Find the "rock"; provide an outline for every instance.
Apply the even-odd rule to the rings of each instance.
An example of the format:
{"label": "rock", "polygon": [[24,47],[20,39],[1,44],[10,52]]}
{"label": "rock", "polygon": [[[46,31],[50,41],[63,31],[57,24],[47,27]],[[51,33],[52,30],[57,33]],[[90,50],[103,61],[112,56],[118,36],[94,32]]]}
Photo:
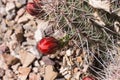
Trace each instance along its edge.
{"label": "rock", "polygon": [[5,70],[1,68],[0,69],[0,78],[4,76],[5,72]]}
{"label": "rock", "polygon": [[28,22],[29,19],[24,15],[18,19],[18,23],[21,24],[19,23],[24,23]]}
{"label": "rock", "polygon": [[[13,80],[17,80],[17,76],[12,70],[8,69],[5,71],[5,77],[4,75],[3,80]],[[9,79],[7,79],[7,78],[8,78]]]}
{"label": "rock", "polygon": [[18,68],[20,65],[20,63],[18,63],[12,66],[11,67],[13,71],[17,74],[18,74]]}
{"label": "rock", "polygon": [[53,70],[53,66],[49,65],[45,67],[45,71],[44,80],[55,80],[56,76],[57,78],[58,73],[54,71]]}
{"label": "rock", "polygon": [[20,43],[24,40],[24,36],[23,33],[17,33],[16,36],[17,41]]}
{"label": "rock", "polygon": [[59,52],[58,54],[59,51],[56,51],[55,54],[53,54],[49,55],[50,60],[51,59],[55,59],[56,57],[58,58],[60,58],[56,56],[58,56]]}
{"label": "rock", "polygon": [[16,14],[15,10],[11,10],[13,11],[7,13],[6,19],[9,20],[13,20],[15,18]]}
{"label": "rock", "polygon": [[22,7],[23,5],[17,1],[15,1],[16,8],[18,8],[18,9]]}
{"label": "rock", "polygon": [[86,73],[89,67],[89,65],[84,64],[83,66],[83,70],[81,70],[85,73]]}
{"label": "rock", "polygon": [[4,43],[3,42],[0,46],[0,53],[4,53],[7,48],[6,44]]}
{"label": "rock", "polygon": [[45,65],[41,66],[39,68],[39,74],[42,76],[44,76],[45,72]]}
{"label": "rock", "polygon": [[70,78],[72,77],[71,68],[69,67],[61,67],[60,69],[60,73],[66,78],[64,79],[71,80]]}
{"label": "rock", "polygon": [[46,21],[40,20],[36,20],[37,24],[38,22],[37,31],[36,29],[34,37],[37,43],[39,41],[44,37],[45,37],[45,36],[44,32],[48,31],[52,26],[53,24],[48,21],[44,22]]}
{"label": "rock", "polygon": [[54,79],[57,80],[67,80],[64,78],[60,78],[58,79]]}
{"label": "rock", "polygon": [[17,15],[15,19],[16,23],[20,17],[25,13],[25,7],[22,8],[17,11]]}
{"label": "rock", "polygon": [[16,1],[23,5],[27,3],[27,0],[18,0]]}
{"label": "rock", "polygon": [[14,77],[14,73],[9,69],[5,71],[5,75],[10,78]]}
{"label": "rock", "polygon": [[68,56],[71,56],[74,52],[70,49],[69,48],[66,52],[67,57]]}
{"label": "rock", "polygon": [[23,26],[23,27],[26,31],[30,31],[34,32],[36,29],[36,22],[32,20],[29,21],[29,22],[24,25]]}
{"label": "rock", "polygon": [[24,50],[20,50],[19,53],[20,57],[20,61],[21,61],[23,67],[27,67],[28,66],[35,60],[35,56],[32,54]]}
{"label": "rock", "polygon": [[79,55],[76,59],[77,62],[79,63],[83,62],[81,55],[80,57]]}
{"label": "rock", "polygon": [[39,61],[41,66],[44,66],[46,64],[41,60]]}
{"label": "rock", "polygon": [[10,37],[11,40],[8,42],[7,43],[8,49],[9,47],[10,53],[11,55],[16,57],[19,58],[18,51],[20,48],[20,46],[16,39],[15,34],[14,32]]}
{"label": "rock", "polygon": [[34,73],[30,73],[29,76],[29,80],[41,80],[40,75]]}
{"label": "rock", "polygon": [[7,0],[1,0],[5,5],[7,2]]}
{"label": "rock", "polygon": [[76,72],[73,76],[74,79],[72,80],[80,80],[80,78],[81,72]]}
{"label": "rock", "polygon": [[36,21],[32,20],[31,20],[27,23],[30,24],[32,27],[32,29],[30,28],[31,31],[35,31],[37,26]]}
{"label": "rock", "polygon": [[37,43],[39,41],[44,37],[46,36],[43,34],[43,30],[42,32],[41,29],[38,28],[35,32],[35,33],[34,37]]}
{"label": "rock", "polygon": [[27,51],[31,52],[34,56],[35,55],[37,59],[40,59],[42,57],[42,53],[41,55],[36,48],[36,46],[34,46]]}
{"label": "rock", "polygon": [[38,73],[39,69],[38,71],[38,67],[33,67],[32,69],[34,73]]}
{"label": "rock", "polygon": [[6,32],[8,28],[7,27],[5,20],[3,19],[1,23],[2,28],[1,26],[0,29],[0,31],[4,33],[5,32]]}
{"label": "rock", "polygon": [[61,51],[60,54],[60,56],[64,56],[66,53],[66,51]]}
{"label": "rock", "polygon": [[2,5],[2,1],[0,0],[0,5]]}
{"label": "rock", "polygon": [[19,63],[19,59],[15,57],[10,55],[11,54],[3,54],[3,59],[4,57],[5,62],[8,66],[16,64],[18,61]]}
{"label": "rock", "polygon": [[37,59],[34,63],[35,68],[36,67],[40,66],[40,65],[38,61]]}
{"label": "rock", "polygon": [[9,77],[5,75],[4,77],[3,75],[3,80],[9,80]]}
{"label": "rock", "polygon": [[0,24],[1,24],[3,16],[0,14]]}
{"label": "rock", "polygon": [[33,36],[35,34],[31,31],[27,31],[26,29],[24,36],[28,38],[33,40]]}
{"label": "rock", "polygon": [[9,78],[9,80],[18,80],[14,78],[13,78]]}
{"label": "rock", "polygon": [[76,54],[77,56],[80,55],[81,50],[80,49],[76,49]]}
{"label": "rock", "polygon": [[5,40],[3,41],[10,41],[10,37],[12,33],[12,30],[10,29],[8,30],[7,30],[5,34],[3,39]]}
{"label": "rock", "polygon": [[15,21],[13,20],[6,20],[8,19],[5,20],[7,25],[10,27],[16,26],[15,25]]}
{"label": "rock", "polygon": [[15,9],[15,4],[12,2],[7,2],[6,7],[6,12],[8,12],[14,9]]}
{"label": "rock", "polygon": [[32,20],[36,17],[29,15],[31,14],[25,13],[26,18],[30,19],[28,20]]}
{"label": "rock", "polygon": [[4,70],[8,69],[8,67],[6,63],[5,62],[4,58],[2,54],[0,54],[0,68],[4,69]]}
{"label": "rock", "polygon": [[29,22],[25,24],[24,23],[23,28],[27,31],[29,31],[31,28],[32,27],[30,23]]}
{"label": "rock", "polygon": [[26,80],[26,77],[27,79],[29,72],[30,74],[31,69],[29,68],[27,68],[19,67],[18,72],[19,72],[18,76],[18,80]]}
{"label": "rock", "polygon": [[15,4],[17,8],[21,8],[23,6],[27,3],[27,0],[16,0],[15,3]]}
{"label": "rock", "polygon": [[43,55],[42,60],[46,65],[55,65],[55,62],[50,59],[48,58],[50,57],[44,56]]}
{"label": "rock", "polygon": [[14,26],[15,34],[22,33],[23,33],[23,29],[21,24],[18,24]]}
{"label": "rock", "polygon": [[70,74],[66,74],[64,77],[68,80],[70,80],[71,76]]}
{"label": "rock", "polygon": [[63,68],[62,66],[60,69],[60,73],[63,73],[68,70],[68,67]]}
{"label": "rock", "polygon": [[0,6],[0,15],[2,15],[2,17],[6,15],[7,14],[5,10],[5,7],[4,6]]}

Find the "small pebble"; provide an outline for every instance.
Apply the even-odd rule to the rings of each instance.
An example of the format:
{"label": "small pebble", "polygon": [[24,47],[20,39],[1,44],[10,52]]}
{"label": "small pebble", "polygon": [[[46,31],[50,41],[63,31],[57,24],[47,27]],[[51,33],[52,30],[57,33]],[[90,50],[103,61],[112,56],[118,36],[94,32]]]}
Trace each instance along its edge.
{"label": "small pebble", "polygon": [[27,0],[17,0],[17,2],[21,3],[23,5],[27,3]]}
{"label": "small pebble", "polygon": [[18,19],[18,23],[21,24],[19,23],[24,23],[28,22],[29,19],[24,15],[25,16],[23,16]]}
{"label": "small pebble", "polygon": [[69,48],[66,52],[67,57],[68,56],[71,56],[73,53],[74,52],[70,49]]}
{"label": "small pebble", "polygon": [[10,78],[11,78],[15,75],[14,74],[12,71],[8,69],[8,70],[5,71],[5,75],[6,75]]}
{"label": "small pebble", "polygon": [[77,56],[80,55],[80,49],[76,49],[76,54]]}
{"label": "small pebble", "polygon": [[18,63],[12,66],[11,67],[15,73],[18,73],[18,71],[17,71],[20,65],[20,63]]}
{"label": "small pebble", "polygon": [[2,28],[1,26],[0,30],[1,28],[1,32],[3,32],[7,31],[8,28],[7,27],[5,20],[3,19],[1,23]]}
{"label": "small pebble", "polygon": [[1,68],[0,69],[0,77],[3,77],[4,73],[5,75],[5,70]]}
{"label": "small pebble", "polygon": [[34,63],[35,68],[36,67],[40,66],[40,65],[38,61],[37,59]]}
{"label": "small pebble", "polygon": [[15,4],[12,2],[7,2],[6,7],[6,12],[8,12],[14,9],[15,9]]}
{"label": "small pebble", "polygon": [[67,80],[71,80],[70,79],[72,76],[69,74],[68,74],[64,76]]}
{"label": "small pebble", "polygon": [[16,23],[20,17],[25,13],[25,7],[22,8],[17,11],[17,14],[15,19]]}
{"label": "small pebble", "polygon": [[50,57],[44,56],[43,55],[42,60],[46,65],[55,65],[55,62],[50,59],[48,58]]}
{"label": "small pebble", "polygon": [[46,64],[42,61],[40,61],[40,65],[42,66]]}
{"label": "small pebble", "polygon": [[7,15],[6,11],[5,10],[5,6],[0,6],[0,15],[4,16]]}
{"label": "small pebble", "polygon": [[7,2],[7,0],[1,0],[5,5]]}
{"label": "small pebble", "polygon": [[12,12],[8,12],[6,18],[8,20],[12,20],[16,15],[15,10],[12,10]]}
{"label": "small pebble", "polygon": [[0,0],[0,5],[2,5],[2,1]]}
{"label": "small pebble", "polygon": [[32,68],[33,72],[37,73],[38,72],[38,68],[36,67],[34,67]]}

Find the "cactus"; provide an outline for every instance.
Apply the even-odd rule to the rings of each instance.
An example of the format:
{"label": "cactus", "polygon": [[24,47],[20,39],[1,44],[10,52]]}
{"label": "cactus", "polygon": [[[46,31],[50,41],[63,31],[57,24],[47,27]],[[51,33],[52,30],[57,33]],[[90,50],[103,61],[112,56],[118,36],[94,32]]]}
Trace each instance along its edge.
{"label": "cactus", "polygon": [[[114,72],[120,74],[118,70],[117,72],[115,71],[119,69],[118,67],[120,66],[114,65],[116,62],[117,61],[119,65],[120,60],[117,60],[116,57],[120,53],[115,53],[115,57],[114,54],[113,52],[112,54],[112,50],[114,50],[119,47],[119,44],[117,43],[120,39],[120,34],[119,30],[120,22],[120,17],[118,13],[120,10],[120,1],[118,0],[103,0],[104,1],[109,3],[107,4],[106,2],[108,8],[104,7],[105,4],[103,4],[102,0],[99,0],[98,0],[98,4],[101,1],[103,5],[104,6],[98,6],[89,1],[94,1],[96,0],[40,0],[38,5],[40,6],[40,11],[42,7],[44,13],[41,13],[39,17],[41,19],[42,19],[55,22],[54,26],[55,28],[53,29],[61,30],[61,29],[65,32],[66,32],[70,39],[72,39],[78,44],[75,44],[81,48],[86,50],[86,54],[84,57],[84,62],[90,65],[89,68],[91,70],[88,70],[90,74],[95,75],[98,80],[113,80],[111,77],[114,76],[112,75],[117,76],[113,74]],[[44,14],[44,16],[41,16],[41,14]],[[96,3],[97,5],[97,0],[96,1]],[[113,79],[115,80],[116,77]],[[36,0],[37,3],[38,0]]]}

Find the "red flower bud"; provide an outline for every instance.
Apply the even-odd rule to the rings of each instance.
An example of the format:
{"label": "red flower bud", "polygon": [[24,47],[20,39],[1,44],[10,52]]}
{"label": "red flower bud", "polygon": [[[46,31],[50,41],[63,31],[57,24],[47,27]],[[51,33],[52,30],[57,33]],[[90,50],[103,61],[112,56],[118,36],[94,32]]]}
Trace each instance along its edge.
{"label": "red flower bud", "polygon": [[82,79],[83,80],[95,80],[95,78],[91,76],[87,76]]}
{"label": "red flower bud", "polygon": [[39,10],[38,5],[37,7],[34,3],[30,2],[29,2],[26,7],[27,12],[33,16],[35,16],[39,14]]}
{"label": "red flower bud", "polygon": [[57,48],[58,50],[58,42],[55,38],[51,37],[46,37],[42,39],[38,42],[37,47],[38,51],[42,52],[40,53],[47,55],[45,54],[50,54],[54,52],[54,50],[55,52]]}

